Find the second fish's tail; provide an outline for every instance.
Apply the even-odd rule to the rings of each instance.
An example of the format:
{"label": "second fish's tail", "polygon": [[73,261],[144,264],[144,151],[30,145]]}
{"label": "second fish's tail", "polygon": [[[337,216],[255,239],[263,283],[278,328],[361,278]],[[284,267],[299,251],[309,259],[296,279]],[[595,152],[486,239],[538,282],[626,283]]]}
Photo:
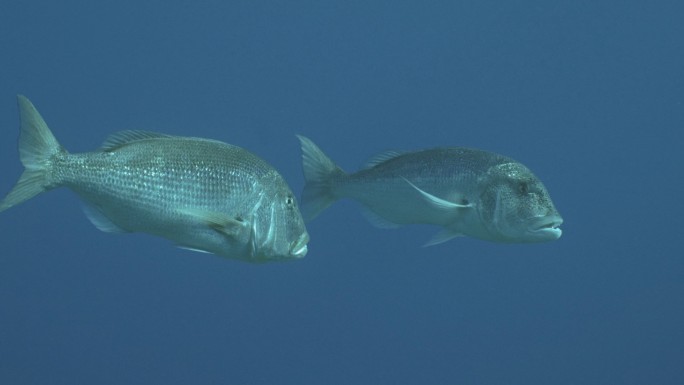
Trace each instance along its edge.
{"label": "second fish's tail", "polygon": [[339,167],[316,145],[308,138],[297,134],[297,136],[301,143],[304,178],[306,182],[302,193],[301,202],[301,211],[303,216],[306,221],[310,221],[339,198],[335,196],[332,181],[347,174]]}

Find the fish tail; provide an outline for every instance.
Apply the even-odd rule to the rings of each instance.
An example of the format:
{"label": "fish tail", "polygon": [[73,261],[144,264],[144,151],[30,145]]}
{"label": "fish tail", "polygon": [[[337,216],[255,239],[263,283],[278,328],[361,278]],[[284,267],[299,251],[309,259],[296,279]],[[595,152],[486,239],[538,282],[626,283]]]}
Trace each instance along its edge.
{"label": "fish tail", "polygon": [[307,221],[314,219],[318,214],[329,206],[339,198],[335,196],[331,181],[347,174],[339,167],[316,145],[309,139],[300,135],[296,135],[301,142],[303,166],[303,170],[305,179],[305,185],[302,193],[301,206],[301,211],[304,218]]}
{"label": "fish tail", "polygon": [[55,155],[65,152],[51,132],[43,119],[30,101],[22,95],[17,95],[20,114],[20,127],[19,148],[20,158],[25,170],[12,190],[0,203],[0,212],[25,201],[40,193],[50,189],[47,173],[50,168],[51,160]]}

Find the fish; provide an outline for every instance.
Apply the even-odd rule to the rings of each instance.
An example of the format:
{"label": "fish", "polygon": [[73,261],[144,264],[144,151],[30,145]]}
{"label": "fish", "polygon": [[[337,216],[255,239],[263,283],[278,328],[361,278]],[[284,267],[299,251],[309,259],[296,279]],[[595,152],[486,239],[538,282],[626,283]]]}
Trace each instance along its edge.
{"label": "fish", "polygon": [[346,198],[359,202],[363,206],[366,217],[377,227],[390,228],[411,224],[425,224],[439,226],[440,230],[424,246],[436,245],[460,236],[465,236],[498,243],[534,243],[556,240],[561,236],[563,219],[556,209],[545,186],[526,166],[508,157],[483,150],[461,147],[443,147],[412,151],[387,151],[374,156],[365,166],[355,173],[347,173],[334,162],[309,138],[298,134],[302,151],[302,164],[305,182],[301,197],[301,211],[306,222],[311,221],[335,201]]}
{"label": "fish", "polygon": [[306,256],[309,237],[294,194],[282,176],[269,163],[241,147],[210,139],[176,136],[146,131],[121,131],[110,135],[96,152],[70,153],[60,145],[35,107],[24,95],[17,95],[20,117],[19,154],[25,169],[16,185],[0,203],[0,213],[41,193],[63,186],[75,192],[85,203],[84,210],[88,218],[99,230],[115,233],[145,233],[170,240],[180,247],[242,261],[255,263],[298,259]]}

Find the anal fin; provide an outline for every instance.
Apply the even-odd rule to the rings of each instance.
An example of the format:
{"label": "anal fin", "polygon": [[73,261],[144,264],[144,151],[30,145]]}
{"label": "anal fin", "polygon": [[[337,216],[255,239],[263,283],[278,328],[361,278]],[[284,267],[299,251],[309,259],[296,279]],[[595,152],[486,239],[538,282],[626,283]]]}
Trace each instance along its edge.
{"label": "anal fin", "polygon": [[95,206],[87,203],[83,205],[83,210],[86,216],[95,227],[101,231],[111,233],[126,233],[130,231],[123,229],[110,220],[100,209]]}
{"label": "anal fin", "polygon": [[374,226],[378,228],[387,229],[392,229],[400,227],[400,225],[390,221],[382,217],[374,212],[369,208],[364,206],[362,210],[363,216]]}
{"label": "anal fin", "polygon": [[456,237],[464,236],[464,234],[448,229],[443,229],[427,241],[422,247],[427,247],[432,246],[446,242]]}

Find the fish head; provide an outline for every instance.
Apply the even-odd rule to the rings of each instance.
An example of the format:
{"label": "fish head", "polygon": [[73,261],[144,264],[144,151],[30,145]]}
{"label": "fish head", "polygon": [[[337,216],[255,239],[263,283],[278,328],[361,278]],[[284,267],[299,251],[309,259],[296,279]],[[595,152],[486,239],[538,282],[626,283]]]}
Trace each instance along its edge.
{"label": "fish head", "polygon": [[251,242],[252,254],[257,261],[271,261],[303,258],[307,253],[307,245],[309,237],[301,214],[295,196],[282,178],[278,176],[276,183],[271,183],[269,188],[264,189],[257,205],[255,204],[251,232]]}
{"label": "fish head", "polygon": [[480,217],[491,239],[500,242],[521,243],[544,242],[557,239],[563,234],[559,227],[563,222],[562,218],[556,209],[544,185],[533,173],[522,164],[515,162],[509,162],[494,166],[489,170],[481,181],[481,189],[479,210]]}

